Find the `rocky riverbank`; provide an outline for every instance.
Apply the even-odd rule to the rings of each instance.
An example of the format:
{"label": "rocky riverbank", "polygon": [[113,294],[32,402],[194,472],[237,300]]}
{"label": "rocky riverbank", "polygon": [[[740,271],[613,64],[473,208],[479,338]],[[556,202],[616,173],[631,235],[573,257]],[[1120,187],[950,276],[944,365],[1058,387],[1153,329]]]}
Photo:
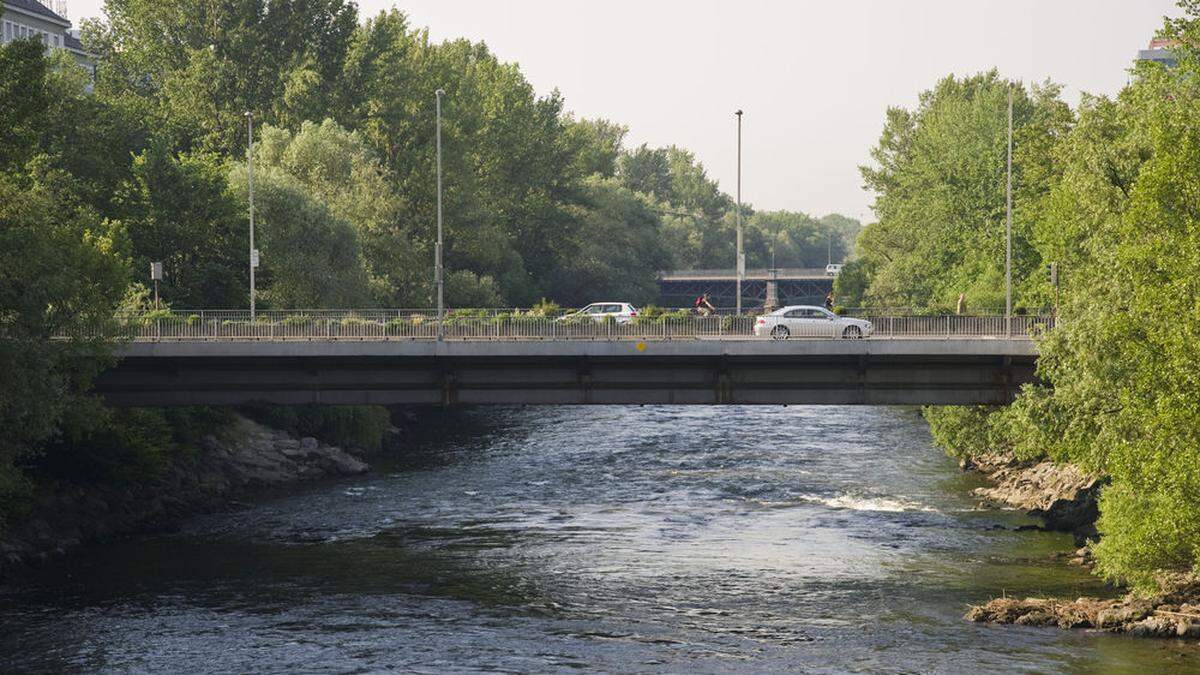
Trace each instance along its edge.
{"label": "rocky riverbank", "polygon": [[991,453],[972,457],[959,463],[964,469],[981,472],[993,486],[977,488],[973,493],[986,501],[1022,510],[1042,520],[1048,529],[1073,533],[1079,546],[1096,537],[1095,522],[1098,516],[1098,497],[1105,480],[1087,474],[1075,466],[1047,461],[1020,461],[1012,453]]}
{"label": "rocky riverbank", "polygon": [[1179,575],[1161,580],[1162,585],[1169,590],[1151,598],[1128,596],[1118,599],[1079,598],[1075,600],[997,598],[979,606],[972,606],[965,616],[970,621],[1033,626],[1092,629],[1144,637],[1200,639],[1200,580],[1191,576]]}
{"label": "rocky riverbank", "polygon": [[369,467],[359,453],[320,442],[312,437],[297,438],[235,414],[231,428],[221,436],[205,436],[194,455],[173,459],[155,480],[132,486],[92,485],[84,486],[67,483],[54,483],[38,486],[29,519],[15,523],[0,538],[0,579],[20,569],[62,555],[79,546],[126,535],[169,529],[189,515],[238,505],[235,499],[250,489],[283,485],[302,481],[364,473]]}
{"label": "rocky riverbank", "polygon": [[[1147,637],[1200,639],[1200,580],[1190,575],[1165,575],[1159,580],[1163,591],[1157,596],[1146,598],[1129,595],[1118,599],[1080,598],[1070,600],[1047,598],[995,598],[981,605],[971,606],[965,616],[969,621],[1030,626],[1089,629]],[[1092,562],[1085,540],[1098,537],[1094,524],[1098,515],[1098,499],[1104,480],[1087,474],[1075,466],[1044,461],[1019,461],[1010,453],[993,453],[973,457],[960,463],[963,469],[981,472],[994,485],[975,489],[974,494],[989,502],[1020,509],[1043,520],[1048,529],[1072,533],[1083,548],[1064,556],[1085,567]]]}

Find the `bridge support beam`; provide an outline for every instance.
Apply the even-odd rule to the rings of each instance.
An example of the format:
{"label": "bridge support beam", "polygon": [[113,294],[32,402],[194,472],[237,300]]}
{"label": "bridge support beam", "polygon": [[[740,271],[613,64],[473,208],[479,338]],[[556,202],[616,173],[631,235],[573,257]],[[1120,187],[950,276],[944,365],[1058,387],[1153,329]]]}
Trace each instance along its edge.
{"label": "bridge support beam", "polygon": [[497,343],[493,342],[397,343],[241,343],[135,345],[118,366],[98,378],[95,391],[117,406],[234,405],[258,401],[280,404],[324,403],[337,405],[645,404],[853,404],[871,405],[1002,404],[1009,403],[1022,383],[1035,381],[1032,343],[975,340],[843,341],[692,341],[640,343],[638,350],[631,341]]}

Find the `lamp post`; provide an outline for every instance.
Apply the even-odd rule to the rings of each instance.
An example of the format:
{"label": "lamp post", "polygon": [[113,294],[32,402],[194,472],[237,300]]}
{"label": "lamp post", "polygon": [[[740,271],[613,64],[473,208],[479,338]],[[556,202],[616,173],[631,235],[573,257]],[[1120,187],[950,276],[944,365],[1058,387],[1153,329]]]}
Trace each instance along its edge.
{"label": "lamp post", "polygon": [[248,111],[245,114],[248,126],[248,142],[247,155],[249,210],[249,247],[250,313],[251,323],[255,320],[256,305],[255,290],[255,269],[259,263],[259,256],[255,246],[254,209],[253,160],[253,119],[252,112]]}
{"label": "lamp post", "polygon": [[1008,107],[1007,168],[1006,195],[1006,278],[1005,282],[1006,294],[1006,308],[1005,312],[1006,336],[1011,338],[1012,330],[1012,158],[1013,136],[1013,102],[1012,87],[1010,82],[1008,90]]}
{"label": "lamp post", "polygon": [[437,340],[441,341],[444,337],[444,280],[443,257],[443,216],[442,193],[442,160],[441,137],[441,101],[446,92],[440,88],[435,91],[436,101],[436,137],[437,159],[437,239],[435,253],[435,281],[437,289]]}
{"label": "lamp post", "polygon": [[742,284],[745,272],[743,248],[743,235],[741,219],[742,204],[741,199],[741,124],[743,111],[739,109],[735,113],[737,120],[737,196],[736,219],[736,314],[740,315],[742,311]]}

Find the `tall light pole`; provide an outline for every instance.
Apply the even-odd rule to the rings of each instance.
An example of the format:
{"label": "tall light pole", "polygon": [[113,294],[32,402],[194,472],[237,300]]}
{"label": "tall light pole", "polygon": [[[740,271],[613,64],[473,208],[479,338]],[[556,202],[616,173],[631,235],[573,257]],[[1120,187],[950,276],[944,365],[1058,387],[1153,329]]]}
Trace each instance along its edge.
{"label": "tall light pole", "polygon": [[443,216],[442,193],[442,159],[441,136],[441,101],[446,92],[440,88],[435,91],[436,101],[436,136],[437,158],[437,233],[435,269],[435,281],[437,289],[437,338],[440,342],[444,336],[444,280],[443,257]]}
{"label": "tall light pole", "polygon": [[259,265],[258,253],[255,247],[254,208],[253,163],[253,114],[248,110],[245,114],[248,126],[248,142],[247,155],[249,210],[249,250],[250,312],[251,322],[255,320],[256,307],[255,288],[255,268]]}
{"label": "tall light pole", "polygon": [[742,204],[741,199],[741,123],[743,111],[739,109],[735,113],[737,120],[737,192],[736,225],[736,314],[740,315],[742,311],[742,284],[745,272],[743,248],[743,235],[741,219]]}
{"label": "tall light pole", "polygon": [[1012,328],[1012,158],[1013,136],[1013,101],[1012,86],[1010,82],[1008,90],[1008,117],[1007,158],[1006,211],[1006,308],[1005,312],[1006,326],[1006,335],[1011,338]]}

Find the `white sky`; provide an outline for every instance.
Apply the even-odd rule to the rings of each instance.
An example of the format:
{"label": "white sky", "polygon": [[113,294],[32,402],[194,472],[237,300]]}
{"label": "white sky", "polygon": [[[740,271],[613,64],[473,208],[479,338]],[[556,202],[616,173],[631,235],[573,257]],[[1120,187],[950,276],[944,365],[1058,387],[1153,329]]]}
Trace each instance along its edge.
{"label": "white sky", "polygon": [[[833,211],[868,219],[871,196],[862,189],[858,170],[880,134],[888,105],[915,106],[917,94],[948,73],[969,74],[996,67],[1005,75],[1028,81],[1049,79],[1066,85],[1066,99],[1074,106],[1081,91],[1114,95],[1127,81],[1127,70],[1137,50],[1146,46],[1166,14],[1179,15],[1172,0],[598,0],[358,0],[362,17],[394,5],[408,14],[414,26],[428,26],[434,40],[462,37],[485,42],[503,60],[517,62],[540,94],[559,88],[569,109],[583,117],[604,117],[629,126],[628,146],[677,144],[693,151],[727,193],[735,193],[736,158],[734,109],[743,108],[743,200],[760,209],[791,209],[819,216]],[[72,20],[100,15],[102,0],[68,0]]]}

